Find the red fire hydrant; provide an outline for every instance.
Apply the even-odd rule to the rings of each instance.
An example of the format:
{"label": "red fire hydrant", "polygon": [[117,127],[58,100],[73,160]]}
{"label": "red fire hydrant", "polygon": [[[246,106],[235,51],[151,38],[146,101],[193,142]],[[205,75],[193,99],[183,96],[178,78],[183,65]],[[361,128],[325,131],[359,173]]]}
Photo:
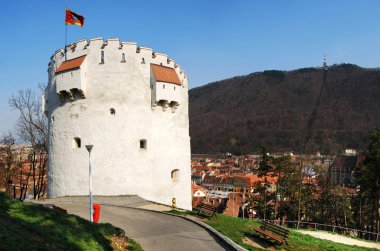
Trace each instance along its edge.
{"label": "red fire hydrant", "polygon": [[93,204],[93,222],[98,222],[100,217],[100,204]]}

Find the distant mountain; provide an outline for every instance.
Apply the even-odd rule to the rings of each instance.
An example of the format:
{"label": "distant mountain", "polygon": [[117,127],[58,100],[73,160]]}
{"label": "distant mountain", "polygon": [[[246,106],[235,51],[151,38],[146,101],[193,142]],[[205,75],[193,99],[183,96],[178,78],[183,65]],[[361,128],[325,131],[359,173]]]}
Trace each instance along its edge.
{"label": "distant mountain", "polygon": [[375,129],[380,129],[380,69],[368,69],[350,64],[332,65],[326,69],[322,68],[305,68],[292,71],[265,71],[227,79],[189,90],[190,114],[190,134],[193,153],[223,152],[230,151],[240,153],[257,152],[263,145],[274,151],[286,151],[293,150],[299,152],[336,152],[345,148],[366,149],[370,136]]}

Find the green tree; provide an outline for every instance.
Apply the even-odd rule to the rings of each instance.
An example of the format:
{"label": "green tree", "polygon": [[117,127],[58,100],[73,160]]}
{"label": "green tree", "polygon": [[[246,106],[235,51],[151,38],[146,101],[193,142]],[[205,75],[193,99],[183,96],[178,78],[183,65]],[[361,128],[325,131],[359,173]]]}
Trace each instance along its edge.
{"label": "green tree", "polygon": [[267,173],[273,171],[273,158],[274,157],[270,156],[268,149],[264,147],[261,147],[261,155],[259,164],[258,175],[260,177],[269,175]]}
{"label": "green tree", "polygon": [[274,212],[276,220],[279,215],[281,218],[287,213],[281,212],[284,213],[280,215],[277,213],[279,212],[277,206],[278,198],[280,201],[280,209],[283,202],[283,200],[285,192],[285,187],[287,188],[293,184],[288,183],[289,175],[291,175],[295,170],[295,163],[291,161],[291,160],[290,156],[280,156],[282,157],[278,157],[273,160],[273,164],[275,165],[275,168],[273,172],[273,176],[278,178],[277,179],[275,191],[275,206],[274,208],[275,212]]}
{"label": "green tree", "polygon": [[358,185],[359,196],[361,200],[360,206],[361,206],[360,210],[363,211],[363,216],[360,216],[361,223],[366,226],[367,230],[379,232],[380,228],[379,228],[380,190],[380,131],[377,131],[373,134],[366,158],[355,172],[355,174]]}
{"label": "green tree", "polygon": [[7,134],[3,135],[3,136],[0,140],[0,190],[5,189],[6,193],[10,196],[11,194],[12,178],[14,174],[16,164],[17,164],[16,158],[15,143],[16,143],[15,139],[11,133],[10,132]]}
{"label": "green tree", "polygon": [[279,169],[278,172],[278,194],[280,198],[280,205],[278,209],[278,215],[281,219],[286,215],[288,220],[296,220],[297,218],[298,206],[300,186],[300,179],[301,171],[297,164],[284,157],[280,157],[276,162]]}

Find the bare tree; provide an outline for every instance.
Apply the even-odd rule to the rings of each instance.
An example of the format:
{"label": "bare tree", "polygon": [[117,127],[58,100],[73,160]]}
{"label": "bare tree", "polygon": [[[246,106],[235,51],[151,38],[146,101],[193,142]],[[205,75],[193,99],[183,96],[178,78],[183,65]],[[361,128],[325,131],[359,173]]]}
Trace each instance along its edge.
{"label": "bare tree", "polygon": [[[17,95],[13,95],[9,100],[9,104],[11,108],[18,111],[20,116],[17,123],[17,133],[21,140],[31,145],[32,151],[29,155],[29,159],[31,166],[31,174],[33,182],[33,193],[34,199],[37,199],[44,195],[46,190],[46,182],[44,181],[46,174],[47,155],[48,151],[47,143],[48,137],[47,128],[48,128],[46,116],[42,113],[41,104],[41,98],[36,96],[32,90],[28,89],[19,91]],[[28,187],[24,187],[24,193],[26,194]],[[41,91],[44,90],[44,86],[40,85]],[[28,177],[27,184],[29,181]]]}
{"label": "bare tree", "polygon": [[20,116],[17,125],[17,129],[18,135],[20,139],[31,144],[32,147],[43,148],[47,153],[47,120],[46,116],[42,113],[41,104],[41,100],[37,98],[32,90],[28,89],[19,91],[18,95],[13,95],[9,100],[9,104],[11,108],[17,110]]}

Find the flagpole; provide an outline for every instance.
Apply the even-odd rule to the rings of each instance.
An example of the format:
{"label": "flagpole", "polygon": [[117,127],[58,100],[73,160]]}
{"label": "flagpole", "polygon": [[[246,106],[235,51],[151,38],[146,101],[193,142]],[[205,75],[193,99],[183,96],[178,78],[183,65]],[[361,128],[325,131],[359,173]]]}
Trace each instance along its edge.
{"label": "flagpole", "polygon": [[65,22],[65,44],[64,51],[65,57],[65,61],[67,61],[67,25]]}
{"label": "flagpole", "polygon": [[64,51],[65,57],[65,61],[67,61],[67,24],[66,20],[67,10],[67,6],[65,9],[65,44]]}

